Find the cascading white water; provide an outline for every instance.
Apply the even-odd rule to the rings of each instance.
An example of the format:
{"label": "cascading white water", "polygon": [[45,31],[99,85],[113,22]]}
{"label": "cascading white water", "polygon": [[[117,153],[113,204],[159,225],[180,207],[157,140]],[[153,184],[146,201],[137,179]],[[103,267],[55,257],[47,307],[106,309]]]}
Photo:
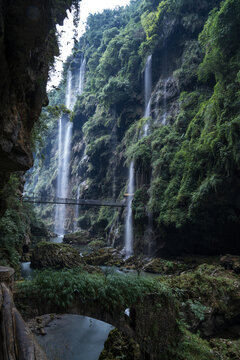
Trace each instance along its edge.
{"label": "cascading white water", "polygon": [[127,200],[127,214],[125,228],[125,247],[124,247],[126,256],[129,256],[133,254],[133,235],[134,237],[133,229],[132,208],[132,203],[134,192],[134,162],[132,161],[130,165],[129,172],[128,183],[128,187],[127,191],[128,195]]}
{"label": "cascading white water", "polygon": [[[57,185],[56,196],[59,198],[67,198],[68,192],[70,161],[71,149],[72,131],[73,123],[63,115],[59,120],[58,154],[58,170]],[[74,83],[71,69],[68,69],[67,74],[67,80],[65,98],[65,104],[68,109],[72,111],[74,107],[76,101],[77,95],[82,93],[84,88],[85,73],[86,67],[86,61],[83,57],[81,60],[79,74],[77,81],[77,87],[75,82],[75,86]],[[62,204],[56,206],[55,217],[55,226],[54,231],[60,235],[64,235],[65,231],[66,205]],[[76,206],[75,211],[74,228],[77,229],[77,219],[79,212],[79,206]],[[79,194],[78,192],[77,198],[79,198]],[[80,191],[79,186],[77,191]]]}
{"label": "cascading white water", "polygon": [[[145,107],[144,116],[145,118],[149,118],[151,114],[151,102],[152,82],[152,55],[150,55],[147,60],[145,68],[144,81],[145,102]],[[148,244],[150,244],[149,239],[151,237],[153,225],[153,220],[152,215],[149,211],[148,214],[148,225],[145,233],[147,237]],[[148,135],[149,127],[149,121],[147,121],[144,126],[144,130],[143,137],[147,136]],[[150,245],[148,245],[148,253],[150,253]]]}
{"label": "cascading white water", "polygon": [[79,81],[78,94],[81,95],[84,89],[85,80],[86,64],[86,59],[82,57],[81,62],[79,74]]}
{"label": "cascading white water", "polygon": [[[66,120],[64,114],[59,120],[59,127],[58,150],[58,170],[57,187],[56,196],[60,198],[67,198],[68,191],[69,173],[69,167],[71,150],[72,128],[72,122]],[[65,204],[61,204],[56,206],[55,217],[55,226],[54,231],[60,235],[64,235],[65,231],[65,222],[66,208]],[[67,82],[65,98],[65,104],[68,109],[71,110],[73,109],[75,101],[75,96],[72,96],[72,74],[70,69],[68,69],[67,76]]]}
{"label": "cascading white water", "polygon": [[[77,91],[78,95],[81,95],[84,90],[85,80],[86,64],[86,60],[82,55],[80,66],[79,74],[78,89]],[[77,220],[79,216],[80,206],[78,205],[76,205],[74,211],[74,219],[73,230],[76,231],[78,230]],[[77,191],[77,200],[79,199],[80,195],[80,186],[79,184]],[[85,155],[85,151],[83,154],[83,158]],[[82,160],[81,158],[80,163]]]}
{"label": "cascading white water", "polygon": [[[144,74],[144,84],[145,104],[144,118],[149,118],[151,113],[151,101],[152,81],[152,55],[149,55],[147,59]],[[144,129],[144,133],[143,135],[144,137],[147,136],[149,128],[149,121],[147,121],[144,126],[143,131]]]}
{"label": "cascading white water", "polygon": [[[132,208],[132,204],[134,193],[134,161],[132,161],[130,165],[129,171],[128,182],[128,188],[127,193],[128,191],[127,204],[127,212],[125,228],[125,244],[124,249],[127,256],[133,255],[133,244],[134,234],[133,227]],[[149,55],[147,59],[145,68],[144,77],[144,84],[145,104],[144,117],[146,118],[150,117],[151,111],[151,102],[152,80],[152,55]],[[149,122],[147,121],[143,128],[143,137],[147,136],[149,128]]]}

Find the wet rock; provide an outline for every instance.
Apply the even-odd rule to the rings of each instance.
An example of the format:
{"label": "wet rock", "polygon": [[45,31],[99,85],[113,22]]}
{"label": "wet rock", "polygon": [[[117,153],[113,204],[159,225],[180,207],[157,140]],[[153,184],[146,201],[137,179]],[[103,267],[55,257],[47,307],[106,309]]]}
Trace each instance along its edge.
{"label": "wet rock", "polygon": [[214,336],[230,329],[234,326],[240,325],[240,277],[233,272],[228,270],[224,270],[221,266],[202,264],[195,269],[190,271],[183,272],[178,276],[167,277],[166,281],[169,286],[176,291],[179,297],[181,305],[181,313],[184,320],[188,325],[190,330],[194,332],[199,331],[205,337]]}
{"label": "wet rock", "polygon": [[11,288],[13,284],[13,278],[15,271],[14,269],[10,267],[0,266],[0,283],[4,283],[3,282],[9,286]]}
{"label": "wet rock", "polygon": [[39,269],[44,268],[50,267],[65,268],[70,268],[79,266],[83,263],[82,258],[79,254],[77,250],[73,249],[70,245],[65,244],[61,244],[46,242],[40,242],[35,248],[32,254],[31,263],[31,267]]}
{"label": "wet rock", "polygon": [[88,244],[91,240],[89,232],[84,230],[82,230],[74,233],[66,234],[64,235],[63,242],[69,244],[69,243],[79,245],[84,245]]}
{"label": "wet rock", "polygon": [[89,243],[89,245],[90,249],[95,250],[97,250],[106,246],[106,242],[101,238],[101,239],[94,240]]}
{"label": "wet rock", "polygon": [[150,272],[148,273],[165,274],[173,274],[180,273],[185,270],[186,270],[187,266],[187,265],[177,261],[173,261],[165,260],[160,258],[157,258],[153,259],[145,265],[143,267],[143,271]]}
{"label": "wet rock", "polygon": [[11,291],[7,287],[4,283],[0,283],[0,316],[1,322],[0,345],[0,356],[1,360],[9,359],[14,360],[24,359],[25,360],[47,360],[46,356],[40,346],[39,346],[29,328],[23,320],[20,314],[15,307]]}
{"label": "wet rock", "polygon": [[220,260],[220,264],[226,269],[234,270],[235,273],[240,274],[240,256],[236,256],[228,254],[226,255],[221,257]]}
{"label": "wet rock", "polygon": [[122,266],[124,263],[123,255],[120,252],[113,248],[103,248],[90,254],[84,255],[83,259],[87,264],[99,266]]}
{"label": "wet rock", "polygon": [[235,339],[221,338],[214,338],[210,339],[209,343],[213,350],[214,354],[215,355],[217,359],[226,360],[236,360],[240,359],[240,340]]}
{"label": "wet rock", "polygon": [[37,335],[46,335],[47,333],[45,327],[48,327],[52,321],[56,319],[58,316],[55,314],[48,314],[40,316],[29,320],[27,323],[28,326],[33,333]]}
{"label": "wet rock", "polygon": [[117,329],[113,329],[109,334],[108,338],[105,342],[103,351],[100,355],[99,360],[111,360],[118,359],[122,358],[130,360],[140,360],[140,352],[139,345],[132,339],[128,337],[121,332]]}

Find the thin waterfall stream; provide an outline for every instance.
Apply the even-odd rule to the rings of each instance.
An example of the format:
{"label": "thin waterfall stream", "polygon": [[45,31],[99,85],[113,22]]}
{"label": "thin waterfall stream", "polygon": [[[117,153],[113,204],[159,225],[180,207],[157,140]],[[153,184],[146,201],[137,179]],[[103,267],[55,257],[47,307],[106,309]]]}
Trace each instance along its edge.
{"label": "thin waterfall stream", "polygon": [[[129,169],[128,181],[127,198],[127,211],[125,227],[125,236],[124,249],[126,256],[131,256],[133,253],[133,249],[134,233],[133,224],[132,203],[135,189],[134,178],[134,161],[131,161]],[[152,55],[149,55],[147,59],[144,74],[144,91],[145,101],[144,116],[147,120],[143,128],[143,137],[148,136],[149,126],[149,122],[148,118],[150,117],[151,111],[151,103],[152,81]],[[149,227],[151,223],[149,220]]]}
{"label": "thin waterfall stream", "polygon": [[[69,165],[71,150],[72,128],[72,124],[66,116],[62,115],[59,120],[59,126],[58,149],[58,166],[57,187],[56,196],[59,198],[66,198],[68,193],[69,171]],[[64,235],[65,231],[65,225],[66,205],[62,204],[57,206],[56,205],[55,216],[54,232],[60,235]],[[75,101],[75,97],[76,96],[72,97],[72,74],[70,69],[68,69],[67,76],[67,82],[65,98],[65,104],[68,109],[71,110],[73,109]]]}
{"label": "thin waterfall stream", "polygon": [[131,256],[133,253],[133,240],[134,236],[133,227],[132,204],[132,202],[134,194],[134,161],[132,161],[130,165],[129,172],[128,180],[127,199],[127,212],[125,228],[125,248],[124,246],[126,256]]}
{"label": "thin waterfall stream", "polygon": [[[68,194],[69,184],[69,175],[70,165],[71,151],[72,133],[72,129],[73,125],[68,116],[63,115],[59,118],[58,153],[58,169],[57,184],[56,197],[61,198],[67,198]],[[86,65],[86,60],[82,57],[79,70],[78,86],[74,85],[73,76],[71,69],[69,68],[67,72],[67,79],[65,99],[65,104],[68,110],[72,111],[76,102],[77,96],[82,94],[84,88]],[[54,232],[60,235],[65,235],[66,208],[66,204],[56,205],[54,228]],[[77,230],[77,220],[79,213],[79,206],[77,206],[75,210],[74,222],[74,229]],[[80,191],[79,186],[77,191]],[[79,193],[77,196],[79,197]]]}

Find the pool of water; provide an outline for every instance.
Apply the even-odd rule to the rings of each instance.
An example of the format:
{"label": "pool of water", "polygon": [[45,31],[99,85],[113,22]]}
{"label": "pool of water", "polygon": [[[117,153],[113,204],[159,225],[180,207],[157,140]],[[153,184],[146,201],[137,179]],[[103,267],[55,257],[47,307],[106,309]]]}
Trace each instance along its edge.
{"label": "pool of water", "polygon": [[59,235],[55,237],[50,239],[50,242],[57,243],[62,243],[63,241],[63,237],[65,236],[61,235]]}
{"label": "pool of water", "polygon": [[104,343],[113,327],[110,325],[101,321],[87,317],[76,315],[61,315],[60,319],[56,319],[51,322],[49,327],[45,328],[47,334],[43,336],[42,335],[36,336],[37,340],[46,352],[49,360],[97,360],[104,346]]}
{"label": "pool of water", "polygon": [[28,278],[32,278],[34,271],[34,270],[30,268],[30,262],[22,262],[21,265],[21,274],[22,278],[26,279]]}

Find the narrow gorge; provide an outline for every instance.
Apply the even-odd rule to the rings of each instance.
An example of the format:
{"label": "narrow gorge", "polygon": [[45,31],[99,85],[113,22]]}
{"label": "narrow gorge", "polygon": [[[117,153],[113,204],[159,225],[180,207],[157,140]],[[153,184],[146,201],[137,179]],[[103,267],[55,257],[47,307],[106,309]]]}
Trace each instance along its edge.
{"label": "narrow gorge", "polygon": [[[238,360],[240,356],[240,194],[239,190],[240,150],[240,0],[144,0],[116,1],[117,7],[108,10],[103,3],[100,11],[94,8],[87,18],[84,31],[74,39],[73,49],[64,63],[58,83],[52,83],[49,74],[55,71],[54,58],[59,55],[61,40],[59,27],[71,10],[76,35],[79,17],[84,16],[86,0],[78,1],[33,0],[13,2],[0,0],[0,62],[1,66],[0,155],[0,360],[10,359],[109,360],[123,359],[130,360]],[[12,319],[8,328],[4,324],[9,315]],[[31,358],[30,351],[37,353]]]}

